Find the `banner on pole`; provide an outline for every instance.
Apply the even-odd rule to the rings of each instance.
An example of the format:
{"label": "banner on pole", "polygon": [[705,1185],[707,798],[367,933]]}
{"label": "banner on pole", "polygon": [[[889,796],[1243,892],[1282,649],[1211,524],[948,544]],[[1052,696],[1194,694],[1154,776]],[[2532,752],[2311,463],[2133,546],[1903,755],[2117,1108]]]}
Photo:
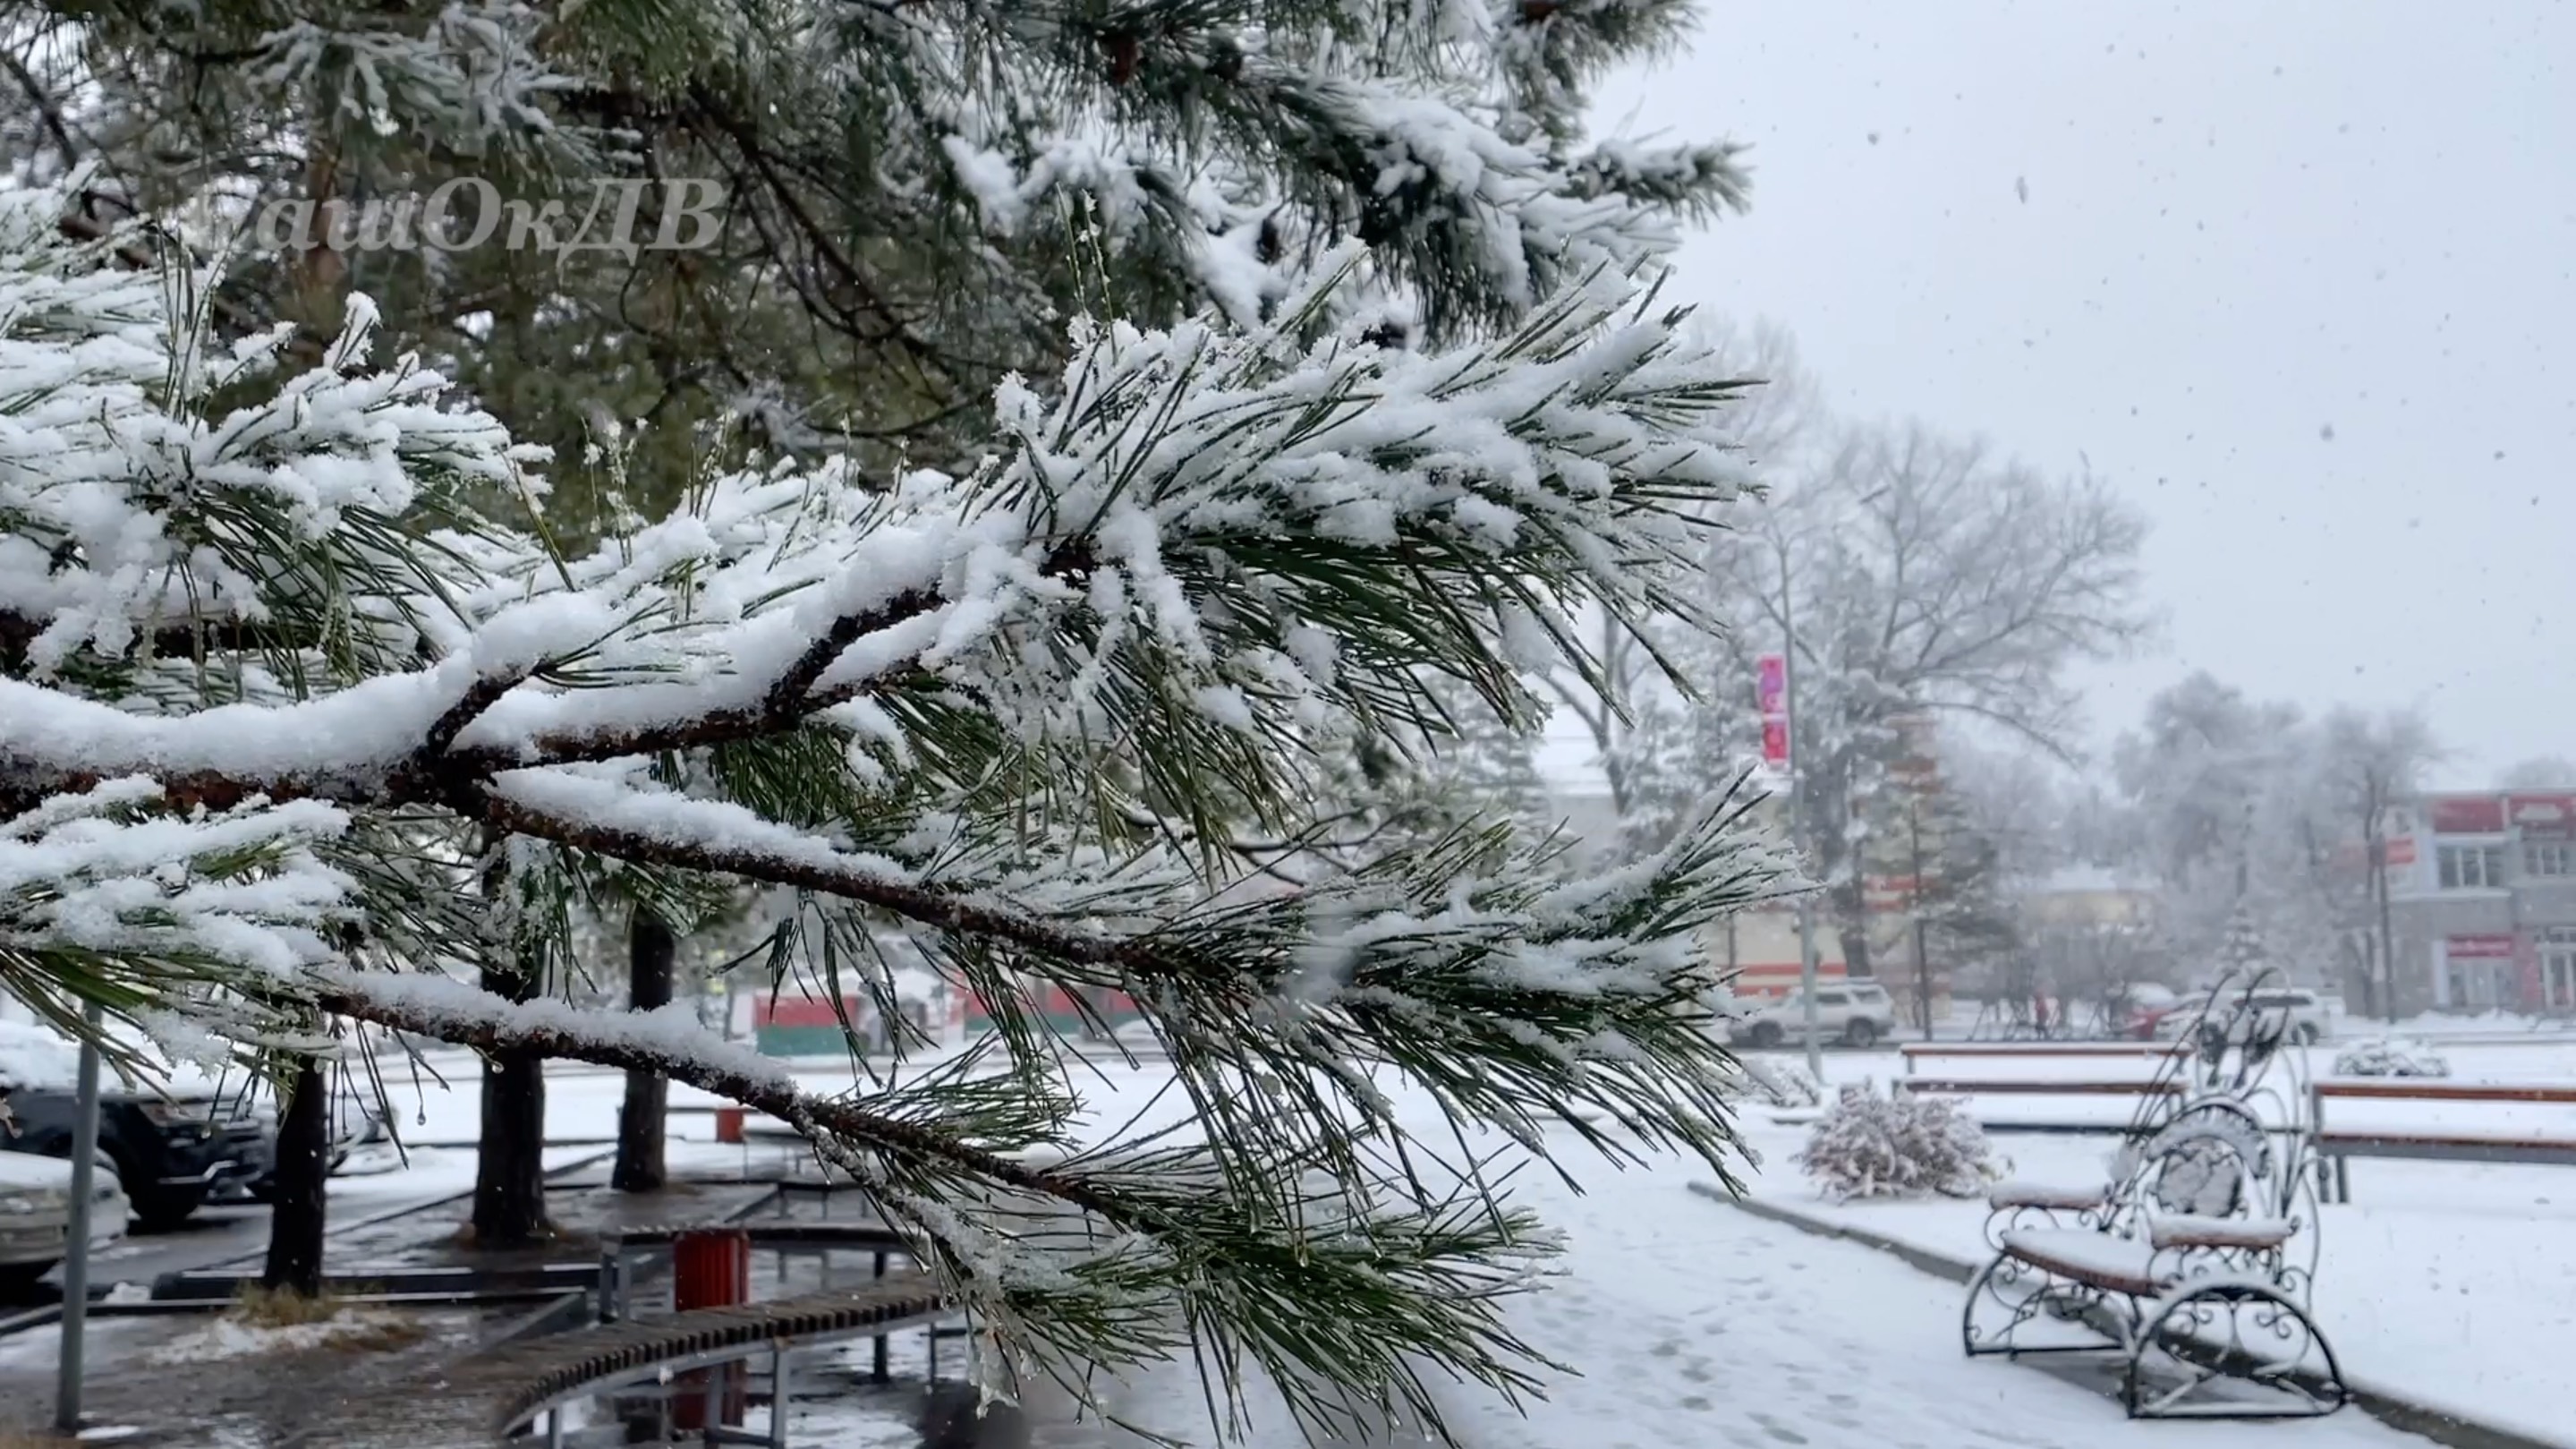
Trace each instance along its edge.
{"label": "banner on pole", "polygon": [[1765,717],[1785,717],[1787,713],[1786,686],[1786,659],[1784,654],[1770,653],[1759,656],[1757,667],[1757,712]]}
{"label": "banner on pole", "polygon": [[1783,653],[1768,653],[1757,657],[1757,708],[1761,718],[1763,759],[1766,766],[1784,771],[1789,767],[1791,745],[1787,693],[1787,660]]}

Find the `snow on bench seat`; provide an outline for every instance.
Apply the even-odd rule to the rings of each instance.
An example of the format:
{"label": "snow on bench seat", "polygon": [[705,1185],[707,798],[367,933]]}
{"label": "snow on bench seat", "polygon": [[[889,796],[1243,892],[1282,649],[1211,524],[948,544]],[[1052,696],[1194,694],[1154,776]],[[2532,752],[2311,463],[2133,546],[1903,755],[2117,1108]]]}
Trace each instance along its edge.
{"label": "snow on bench seat", "polygon": [[1990,1208],[2000,1210],[2019,1208],[2078,1210],[2101,1207],[2111,1194],[2108,1184],[2083,1187],[2023,1180],[2011,1180],[1999,1184],[1990,1190],[1987,1198]]}
{"label": "snow on bench seat", "polygon": [[2175,1275],[2157,1273],[2152,1260],[2155,1250],[2150,1244],[2086,1229],[2017,1229],[2004,1231],[2000,1239],[2004,1253],[2054,1275],[2140,1297],[2155,1296]]}
{"label": "snow on bench seat", "polygon": [[2238,1248],[2263,1249],[2278,1248],[2296,1233],[2295,1225],[2283,1219],[2225,1218],[2175,1214],[2154,1216],[2148,1223],[2150,1244],[2156,1248]]}

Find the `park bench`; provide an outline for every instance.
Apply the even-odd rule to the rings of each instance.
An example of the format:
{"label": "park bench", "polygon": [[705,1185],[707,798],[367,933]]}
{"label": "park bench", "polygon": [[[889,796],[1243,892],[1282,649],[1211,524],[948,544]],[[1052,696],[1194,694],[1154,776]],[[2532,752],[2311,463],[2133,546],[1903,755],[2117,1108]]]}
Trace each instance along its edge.
{"label": "park bench", "polygon": [[2576,1136],[2404,1129],[2337,1128],[2325,1123],[2325,1105],[2329,1100],[2436,1102],[2576,1106],[2576,1084],[2484,1084],[2418,1079],[2321,1080],[2311,1087],[2311,1114],[2316,1123],[2315,1148],[2323,1164],[2322,1186],[2328,1202],[2350,1203],[2350,1158],[2365,1157],[2576,1166]]}
{"label": "park bench", "polygon": [[2192,1055],[2143,1089],[2126,1139],[2100,1181],[2071,1184],[2007,1182],[1990,1192],[1987,1237],[1995,1255],[1973,1280],[1961,1322],[1968,1355],[2114,1354],[2126,1412],[2137,1418],[2306,1418],[2333,1412],[2350,1399],[2334,1355],[2306,1302],[2318,1261],[2313,1156],[2301,1109],[2311,1098],[2281,1079],[2297,1069],[2279,1050],[2289,1028],[2285,1016],[2250,1008],[2258,977],[2213,991]]}

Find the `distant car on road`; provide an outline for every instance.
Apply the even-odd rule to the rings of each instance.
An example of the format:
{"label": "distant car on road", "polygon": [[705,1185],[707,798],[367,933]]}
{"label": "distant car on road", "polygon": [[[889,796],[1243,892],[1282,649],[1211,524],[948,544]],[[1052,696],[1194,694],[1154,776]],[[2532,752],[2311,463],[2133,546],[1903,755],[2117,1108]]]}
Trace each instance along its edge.
{"label": "distant car on road", "polygon": [[[21,1294],[63,1259],[69,1239],[72,1171],[69,1163],[23,1154],[0,1153],[0,1293]],[[93,1249],[121,1241],[127,1230],[130,1208],[112,1165],[102,1160],[93,1176],[90,1240]]]}
{"label": "distant car on road", "polygon": [[[1865,1048],[1892,1035],[1896,1025],[1894,1004],[1884,988],[1873,983],[1859,982],[1818,986],[1815,998],[1816,1029],[1820,1038]],[[1785,997],[1742,1013],[1730,1024],[1733,1041],[1757,1048],[1772,1048],[1792,1039],[1804,1041],[1807,1033],[1806,1002],[1800,991],[1792,989]]]}
{"label": "distant car on road", "polygon": [[[2288,1039],[2303,1045],[2314,1044],[2328,1035],[2330,1008],[2325,996],[2308,988],[2268,988],[2254,992],[2249,1003],[2256,1011],[2284,1013]],[[2200,1003],[2206,1001],[2206,992],[2194,998],[2187,998],[2187,1006],[2162,1013],[2153,1023],[2153,1035],[2160,1040],[2177,1040],[2201,1018]]]}

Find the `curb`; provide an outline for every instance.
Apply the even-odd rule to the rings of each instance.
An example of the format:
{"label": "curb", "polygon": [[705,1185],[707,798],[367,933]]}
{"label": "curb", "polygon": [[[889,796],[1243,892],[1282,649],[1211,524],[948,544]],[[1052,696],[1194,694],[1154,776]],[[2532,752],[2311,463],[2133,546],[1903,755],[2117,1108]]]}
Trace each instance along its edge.
{"label": "curb", "polygon": [[[2387,1426],[2457,1449],[2576,1449],[2576,1443],[2542,1438],[2468,1420],[2397,1395],[2346,1373],[2345,1380],[2355,1406]],[[1820,1237],[1854,1243],[1895,1257],[1925,1274],[1962,1286],[1971,1282],[1984,1265],[1909,1244],[1867,1229],[1831,1222],[1778,1204],[1737,1197],[1713,1184],[1694,1180],[1686,1185],[1693,1193],[1752,1216]]]}

